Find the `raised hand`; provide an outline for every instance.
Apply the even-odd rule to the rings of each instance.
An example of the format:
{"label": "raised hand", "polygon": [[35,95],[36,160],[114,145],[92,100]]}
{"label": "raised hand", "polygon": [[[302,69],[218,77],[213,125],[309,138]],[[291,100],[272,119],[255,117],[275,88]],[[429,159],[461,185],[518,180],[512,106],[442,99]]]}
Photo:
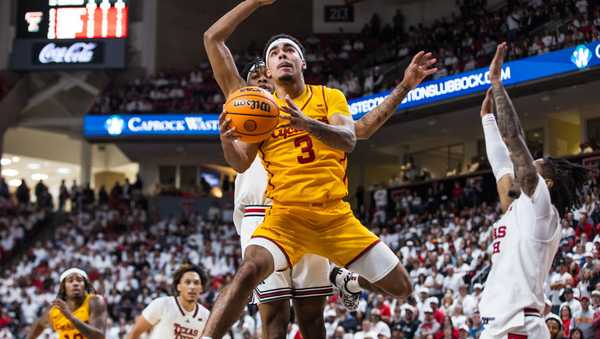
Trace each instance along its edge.
{"label": "raised hand", "polygon": [[296,129],[301,130],[308,130],[308,122],[311,118],[306,116],[301,110],[287,94],[285,99],[288,106],[281,106],[280,110],[290,115],[281,115],[280,118],[290,121],[290,126]]}
{"label": "raised hand", "polygon": [[432,53],[421,51],[414,56],[406,70],[405,70],[403,82],[404,86],[408,87],[408,89],[413,89],[419,85],[425,78],[437,72],[438,70],[437,68],[432,66],[437,62],[437,59],[432,56]]}
{"label": "raised hand", "polygon": [[508,48],[506,41],[497,46],[496,52],[494,57],[490,65],[489,74],[489,79],[492,84],[501,82],[501,73],[504,60],[505,60],[506,52]]}
{"label": "raised hand", "polygon": [[492,90],[490,87],[486,92],[486,94],[483,102],[481,107],[480,116],[483,118],[485,115],[494,113],[493,112],[493,97]]}

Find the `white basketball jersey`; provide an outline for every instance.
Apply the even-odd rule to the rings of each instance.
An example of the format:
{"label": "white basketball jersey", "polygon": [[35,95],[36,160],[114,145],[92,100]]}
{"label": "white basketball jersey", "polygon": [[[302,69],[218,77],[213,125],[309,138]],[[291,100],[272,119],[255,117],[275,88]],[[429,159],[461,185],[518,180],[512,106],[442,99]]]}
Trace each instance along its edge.
{"label": "white basketball jersey", "polygon": [[209,311],[200,304],[196,304],[194,311],[188,312],[181,306],[176,297],[172,296],[167,296],[155,299],[143,310],[142,315],[153,327],[150,337],[152,339],[177,339],[181,338],[192,339],[197,339],[201,338],[202,333],[209,316]]}
{"label": "white basketball jersey", "polygon": [[[520,327],[525,324],[524,308],[537,309],[540,313],[544,308],[544,282],[549,273],[554,257],[558,250],[560,238],[559,215],[556,209],[550,205],[550,215],[542,218],[536,217],[533,199],[523,193],[513,202],[502,218],[493,225],[492,262],[492,267],[486,282],[479,308],[483,319],[488,318],[491,334],[499,334],[511,328]],[[535,203],[543,203],[550,204],[549,192],[541,176],[534,195]],[[535,239],[533,231],[533,227],[549,227],[548,230],[554,230],[551,237],[545,241]]]}
{"label": "white basketball jersey", "polygon": [[268,176],[266,171],[259,156],[256,156],[250,167],[243,173],[239,173],[235,180],[234,203],[234,224],[238,233],[241,234],[240,229],[245,207],[251,205],[270,205],[271,201],[265,197],[268,181]]}

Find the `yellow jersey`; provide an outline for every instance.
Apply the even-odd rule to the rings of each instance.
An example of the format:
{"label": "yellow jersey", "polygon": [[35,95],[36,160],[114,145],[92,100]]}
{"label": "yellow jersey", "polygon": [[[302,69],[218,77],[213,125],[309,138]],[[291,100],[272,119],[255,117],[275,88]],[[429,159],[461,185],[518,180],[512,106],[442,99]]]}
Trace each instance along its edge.
{"label": "yellow jersey", "polygon": [[[300,130],[290,127],[288,121],[281,119],[271,136],[260,144],[259,152],[268,175],[268,183],[266,195],[276,202],[307,203],[321,203],[344,198],[348,194],[347,183],[347,155],[344,151],[333,148],[323,143],[306,131]],[[306,85],[304,93],[293,100],[303,113],[312,118],[328,123],[330,118],[334,114],[351,115],[347,101],[342,91],[321,86]],[[285,100],[274,96],[278,106],[285,106]]]}
{"label": "yellow jersey", "polygon": [[[59,339],[84,339],[83,335],[75,327],[56,307],[52,307],[49,312],[48,319],[49,317],[49,322],[53,330],[57,332]],[[89,322],[89,301],[92,294],[87,294],[81,306],[72,313],[75,317],[83,322]]]}

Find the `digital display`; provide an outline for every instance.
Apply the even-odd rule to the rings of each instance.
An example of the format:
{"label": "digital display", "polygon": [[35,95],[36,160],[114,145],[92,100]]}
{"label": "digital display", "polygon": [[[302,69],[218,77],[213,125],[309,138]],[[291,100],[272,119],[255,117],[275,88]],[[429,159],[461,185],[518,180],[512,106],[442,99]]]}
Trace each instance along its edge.
{"label": "digital display", "polygon": [[[502,72],[503,83],[507,86],[521,84],[558,75],[585,71],[600,65],[600,40],[586,45],[579,45],[553,52],[508,62],[504,64]],[[424,82],[416,88],[409,92],[397,110],[416,108],[485,91],[490,85],[488,77],[488,68],[486,67],[441,78],[436,80]],[[372,95],[349,100],[351,111],[356,120],[380,104],[391,93],[387,91]]]}
{"label": "digital display", "polygon": [[120,39],[128,37],[128,0],[19,0],[17,12],[17,39],[47,39],[51,40],[70,39]]}
{"label": "digital display", "polygon": [[131,137],[153,137],[186,136],[190,137],[199,136],[219,136],[219,114],[143,114],[139,115],[131,114],[114,114],[112,115],[86,115],[84,118],[84,136],[90,138],[108,138]]}

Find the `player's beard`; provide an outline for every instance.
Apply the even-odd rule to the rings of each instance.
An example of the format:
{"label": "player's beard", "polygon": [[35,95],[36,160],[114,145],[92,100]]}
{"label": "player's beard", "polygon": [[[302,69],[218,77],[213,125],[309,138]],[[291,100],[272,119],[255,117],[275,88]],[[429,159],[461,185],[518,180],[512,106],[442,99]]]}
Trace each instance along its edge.
{"label": "player's beard", "polygon": [[278,78],[279,82],[286,83],[292,83],[294,79],[294,77],[290,74],[285,74]]}

